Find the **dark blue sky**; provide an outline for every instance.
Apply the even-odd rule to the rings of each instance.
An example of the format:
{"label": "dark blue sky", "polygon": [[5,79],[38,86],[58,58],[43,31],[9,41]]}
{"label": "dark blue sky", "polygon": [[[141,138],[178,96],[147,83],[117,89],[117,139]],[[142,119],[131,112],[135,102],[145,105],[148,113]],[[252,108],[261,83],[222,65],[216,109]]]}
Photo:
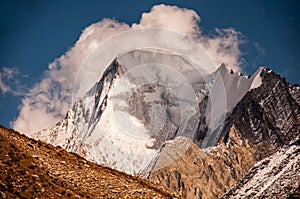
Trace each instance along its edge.
{"label": "dark blue sky", "polygon": [[[245,61],[244,69],[246,73],[251,74],[261,65],[269,67],[284,76],[290,83],[300,83],[300,27],[299,6],[297,2],[289,0],[283,1],[244,1],[234,0],[224,1],[220,0],[200,1],[148,1],[144,0],[138,1],[91,1],[68,0],[36,1],[0,1],[0,42],[1,46],[0,57],[0,69],[4,67],[17,67],[21,73],[29,76],[23,80],[28,86],[33,84],[41,78],[49,63],[63,54],[74,44],[85,27],[104,18],[111,18],[130,24],[138,22],[143,12],[149,12],[153,5],[162,3],[192,9],[196,11],[201,17],[200,26],[205,33],[212,33],[215,28],[225,28],[232,27],[241,32],[248,42],[241,46]],[[0,94],[0,122],[6,126],[17,116],[18,112],[17,108],[21,101],[21,97],[16,97],[8,93],[4,95]],[[255,47],[259,43],[259,48]]]}

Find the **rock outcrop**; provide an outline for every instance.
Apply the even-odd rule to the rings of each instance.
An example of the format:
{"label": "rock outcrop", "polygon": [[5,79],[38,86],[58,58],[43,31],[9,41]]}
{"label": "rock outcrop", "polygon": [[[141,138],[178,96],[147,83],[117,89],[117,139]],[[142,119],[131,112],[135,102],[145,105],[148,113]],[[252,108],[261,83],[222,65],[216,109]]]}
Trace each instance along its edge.
{"label": "rock outcrop", "polygon": [[174,140],[166,143],[162,151],[151,172],[148,176],[149,180],[155,183],[163,186],[180,195],[184,198],[215,198],[220,197],[224,193],[240,179],[257,160],[254,155],[256,151],[256,147],[251,145],[247,139],[242,138],[240,132],[233,126],[230,131],[228,141],[226,144],[222,143],[217,146],[204,149],[199,148],[193,141],[185,137],[178,137]]}

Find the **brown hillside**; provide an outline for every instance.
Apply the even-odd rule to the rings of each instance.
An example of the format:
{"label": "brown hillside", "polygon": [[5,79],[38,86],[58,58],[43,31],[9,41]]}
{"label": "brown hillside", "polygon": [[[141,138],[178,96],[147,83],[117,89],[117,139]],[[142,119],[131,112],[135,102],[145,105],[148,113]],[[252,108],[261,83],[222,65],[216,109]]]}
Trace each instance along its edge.
{"label": "brown hillside", "polygon": [[36,141],[7,128],[0,126],[0,198],[158,198],[178,198],[173,194],[145,180],[132,176],[107,168],[89,162],[75,154],[69,153],[58,147]]}

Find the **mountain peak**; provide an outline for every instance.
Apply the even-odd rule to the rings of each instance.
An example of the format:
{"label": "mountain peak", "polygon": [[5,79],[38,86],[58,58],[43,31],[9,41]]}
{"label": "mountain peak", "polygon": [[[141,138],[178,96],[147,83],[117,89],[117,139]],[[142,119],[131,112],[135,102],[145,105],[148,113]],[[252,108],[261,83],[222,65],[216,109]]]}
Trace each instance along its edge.
{"label": "mountain peak", "polygon": [[[186,155],[187,162],[191,162],[191,151],[205,152],[210,153],[207,148],[219,147],[225,157],[229,150],[235,149],[237,154],[247,148],[243,153],[243,158],[236,157],[232,160],[235,165],[242,164],[251,152],[251,163],[247,164],[248,169],[253,162],[264,157],[263,153],[271,154],[277,147],[295,140],[299,128],[297,121],[299,114],[299,89],[287,84],[279,75],[264,67],[260,67],[252,76],[244,76],[239,73],[235,73],[224,64],[212,73],[208,73],[200,69],[186,58],[166,52],[141,50],[136,50],[119,55],[104,72],[100,80],[87,93],[74,103],[66,118],[55,126],[34,134],[33,137],[52,144],[57,145],[99,164],[131,174],[149,174],[153,169],[170,162],[173,158],[180,159],[178,154]],[[241,176],[245,173],[245,166],[234,175],[229,169],[228,175],[231,180],[230,185],[237,180],[237,176]],[[181,180],[183,175],[172,169],[174,173],[169,175]],[[215,166],[207,165],[206,174],[210,174]],[[166,182],[170,188],[168,178],[161,180],[158,173],[159,182]],[[183,166],[179,172],[188,176]],[[183,184],[179,184],[180,190],[187,191]],[[229,186],[228,181],[222,181],[225,187]],[[224,189],[217,186],[220,191],[218,195],[223,193]],[[268,151],[259,151],[263,145]],[[199,168],[203,162],[194,168],[196,172]],[[186,182],[190,182],[190,177],[185,177]],[[234,125],[237,131],[230,131]],[[196,194],[200,193],[196,186]],[[232,149],[232,142],[236,145]],[[280,114],[273,116],[274,112]],[[219,165],[216,161],[213,165]],[[188,193],[193,194],[193,190]]]}

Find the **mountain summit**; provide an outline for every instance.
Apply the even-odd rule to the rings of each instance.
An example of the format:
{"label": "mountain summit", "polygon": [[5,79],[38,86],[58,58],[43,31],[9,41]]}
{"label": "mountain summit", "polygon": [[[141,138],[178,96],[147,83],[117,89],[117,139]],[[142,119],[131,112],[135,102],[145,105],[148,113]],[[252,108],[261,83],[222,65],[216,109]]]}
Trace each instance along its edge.
{"label": "mountain summit", "polygon": [[[206,74],[204,70],[196,73],[195,68],[189,61],[179,56],[160,52],[136,50],[118,56],[107,69],[100,80],[82,97],[75,102],[73,106],[67,113],[66,118],[55,126],[37,133],[33,137],[64,148],[70,152],[74,152],[94,162],[133,174],[141,173],[149,163],[159,155],[159,150],[165,142],[179,136],[184,136],[194,140],[201,148],[216,144],[220,133],[218,129],[225,114],[231,111],[236,104],[250,89],[259,84],[259,74],[262,68],[250,78],[235,73],[230,75],[229,69],[224,65],[211,74]],[[206,129],[205,135],[198,134],[199,127]],[[216,114],[212,110],[214,105],[219,109]],[[212,118],[216,121],[211,121],[212,114],[220,118]],[[223,94],[217,102],[221,90]],[[190,88],[184,85],[190,83]]]}

